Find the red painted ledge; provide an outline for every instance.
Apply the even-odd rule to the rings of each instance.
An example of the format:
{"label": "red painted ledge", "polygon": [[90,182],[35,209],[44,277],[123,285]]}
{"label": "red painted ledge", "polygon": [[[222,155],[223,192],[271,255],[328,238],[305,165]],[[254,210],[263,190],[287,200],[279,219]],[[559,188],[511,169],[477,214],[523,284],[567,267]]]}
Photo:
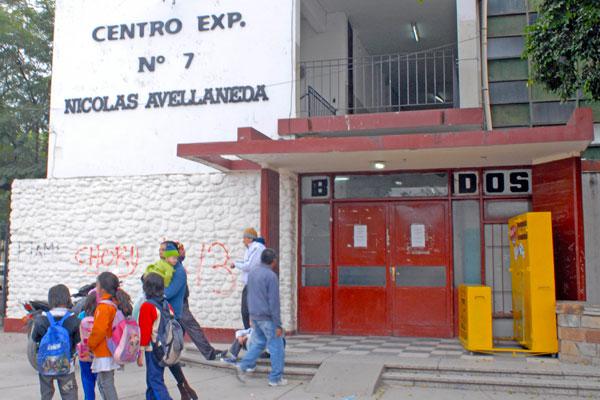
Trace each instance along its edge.
{"label": "red painted ledge", "polygon": [[[236,329],[226,328],[202,328],[209,342],[214,343],[231,343],[235,338],[235,333]],[[18,318],[6,318],[4,321],[4,332],[11,333],[26,333],[26,326],[22,319]],[[287,335],[291,335],[295,334],[294,330],[286,333]],[[189,342],[187,335],[185,340]]]}
{"label": "red painted ledge", "polygon": [[483,110],[479,108],[450,109],[394,112],[315,117],[282,119],[278,120],[278,132],[279,136],[301,135],[321,133],[338,133],[351,132],[355,133],[368,132],[375,132],[390,129],[400,130],[413,128],[417,130],[424,128],[449,127],[458,126],[483,127]]}
{"label": "red painted ledge", "polygon": [[600,160],[582,160],[581,164],[582,166],[582,172],[600,172]]}

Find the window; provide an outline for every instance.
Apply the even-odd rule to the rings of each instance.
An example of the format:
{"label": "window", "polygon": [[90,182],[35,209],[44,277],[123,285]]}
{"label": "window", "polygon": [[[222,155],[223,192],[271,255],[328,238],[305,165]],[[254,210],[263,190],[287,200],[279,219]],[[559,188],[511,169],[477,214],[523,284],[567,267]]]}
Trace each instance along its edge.
{"label": "window", "polygon": [[358,267],[352,266],[340,266],[338,269],[338,286],[373,286],[386,287],[386,266],[362,266]]}
{"label": "window", "polygon": [[445,173],[404,173],[400,174],[378,175],[358,175],[336,176],[334,180],[335,194],[335,198],[339,199],[356,198],[414,197],[446,196],[448,193],[448,175]]}
{"label": "window", "polygon": [[453,211],[453,218],[454,284],[456,288],[461,284],[481,284],[481,242],[479,200],[466,200],[464,201],[453,201],[452,207]]}
{"label": "window", "polygon": [[324,265],[329,265],[330,261],[330,208],[329,204],[304,204],[302,207],[302,245],[301,252],[303,264]]}

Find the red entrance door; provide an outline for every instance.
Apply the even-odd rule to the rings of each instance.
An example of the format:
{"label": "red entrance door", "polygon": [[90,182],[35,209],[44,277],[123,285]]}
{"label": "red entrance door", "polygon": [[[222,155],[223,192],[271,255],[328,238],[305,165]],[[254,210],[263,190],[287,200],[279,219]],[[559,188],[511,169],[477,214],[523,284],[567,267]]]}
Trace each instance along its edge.
{"label": "red entrance door", "polygon": [[369,204],[335,205],[335,216],[334,295],[334,334],[358,334],[389,335],[388,322],[388,289],[386,231],[387,221],[387,210],[385,205]]}
{"label": "red entrance door", "polygon": [[447,202],[407,202],[394,205],[391,211],[391,240],[390,257],[393,297],[393,334],[401,336],[421,336],[452,337],[452,301],[450,264],[449,259],[449,235],[447,219]]}

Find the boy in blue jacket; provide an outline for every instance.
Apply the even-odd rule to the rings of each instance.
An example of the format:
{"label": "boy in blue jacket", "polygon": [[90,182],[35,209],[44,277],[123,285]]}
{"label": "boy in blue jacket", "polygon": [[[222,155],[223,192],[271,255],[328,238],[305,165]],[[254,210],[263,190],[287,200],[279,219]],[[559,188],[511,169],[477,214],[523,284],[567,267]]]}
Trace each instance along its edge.
{"label": "boy in blue jacket", "polygon": [[287,380],[283,378],[284,358],[283,331],[280,314],[279,278],[273,271],[277,264],[277,258],[273,249],[265,249],[260,256],[261,264],[249,273],[248,280],[248,307],[253,329],[249,351],[237,366],[238,379],[245,383],[245,373],[253,370],[256,365],[256,361],[267,346],[270,354],[271,366],[268,382],[270,386],[283,386],[288,384]]}

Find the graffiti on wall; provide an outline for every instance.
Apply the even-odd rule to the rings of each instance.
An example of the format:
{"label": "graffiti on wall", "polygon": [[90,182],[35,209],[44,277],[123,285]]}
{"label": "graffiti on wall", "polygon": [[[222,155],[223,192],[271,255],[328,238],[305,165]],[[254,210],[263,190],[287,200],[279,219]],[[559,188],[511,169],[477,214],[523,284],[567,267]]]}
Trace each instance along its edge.
{"label": "graffiti on wall", "polygon": [[120,278],[124,278],[130,276],[135,273],[138,267],[140,255],[139,248],[135,245],[117,245],[113,246],[95,245],[86,245],[80,247],[75,253],[75,261],[80,265],[85,267],[85,272],[90,275],[96,275],[104,271],[110,271]]}
{"label": "graffiti on wall", "polygon": [[[84,268],[85,274],[94,276],[104,271],[111,271],[120,278],[126,278],[138,272],[141,252],[136,245],[117,245],[113,246],[101,245],[85,245],[78,248],[74,255],[75,262]],[[200,247],[200,256],[199,263],[195,269],[195,285],[198,289],[201,285],[203,272],[207,267],[219,274],[215,280],[217,286],[211,291],[215,295],[221,297],[228,297],[235,293],[237,286],[237,275],[231,268],[232,261],[228,247],[224,243],[215,241],[210,243],[202,243]],[[144,268],[139,270],[140,274]]]}
{"label": "graffiti on wall", "polygon": [[200,264],[196,271],[196,283],[197,287],[200,287],[202,278],[202,273],[206,263],[210,260],[214,261],[214,263],[208,266],[224,276],[224,284],[220,287],[212,290],[214,294],[221,297],[228,297],[236,291],[237,285],[237,275],[232,272],[231,265],[231,259],[229,251],[226,245],[220,242],[213,242],[209,244],[203,243],[201,247],[200,260]]}
{"label": "graffiti on wall", "polygon": [[42,242],[38,243],[34,242],[26,242],[14,242],[14,246],[13,248],[16,254],[16,258],[19,260],[24,259],[28,259],[37,258],[42,259],[55,256],[59,251],[59,244],[52,242]]}

